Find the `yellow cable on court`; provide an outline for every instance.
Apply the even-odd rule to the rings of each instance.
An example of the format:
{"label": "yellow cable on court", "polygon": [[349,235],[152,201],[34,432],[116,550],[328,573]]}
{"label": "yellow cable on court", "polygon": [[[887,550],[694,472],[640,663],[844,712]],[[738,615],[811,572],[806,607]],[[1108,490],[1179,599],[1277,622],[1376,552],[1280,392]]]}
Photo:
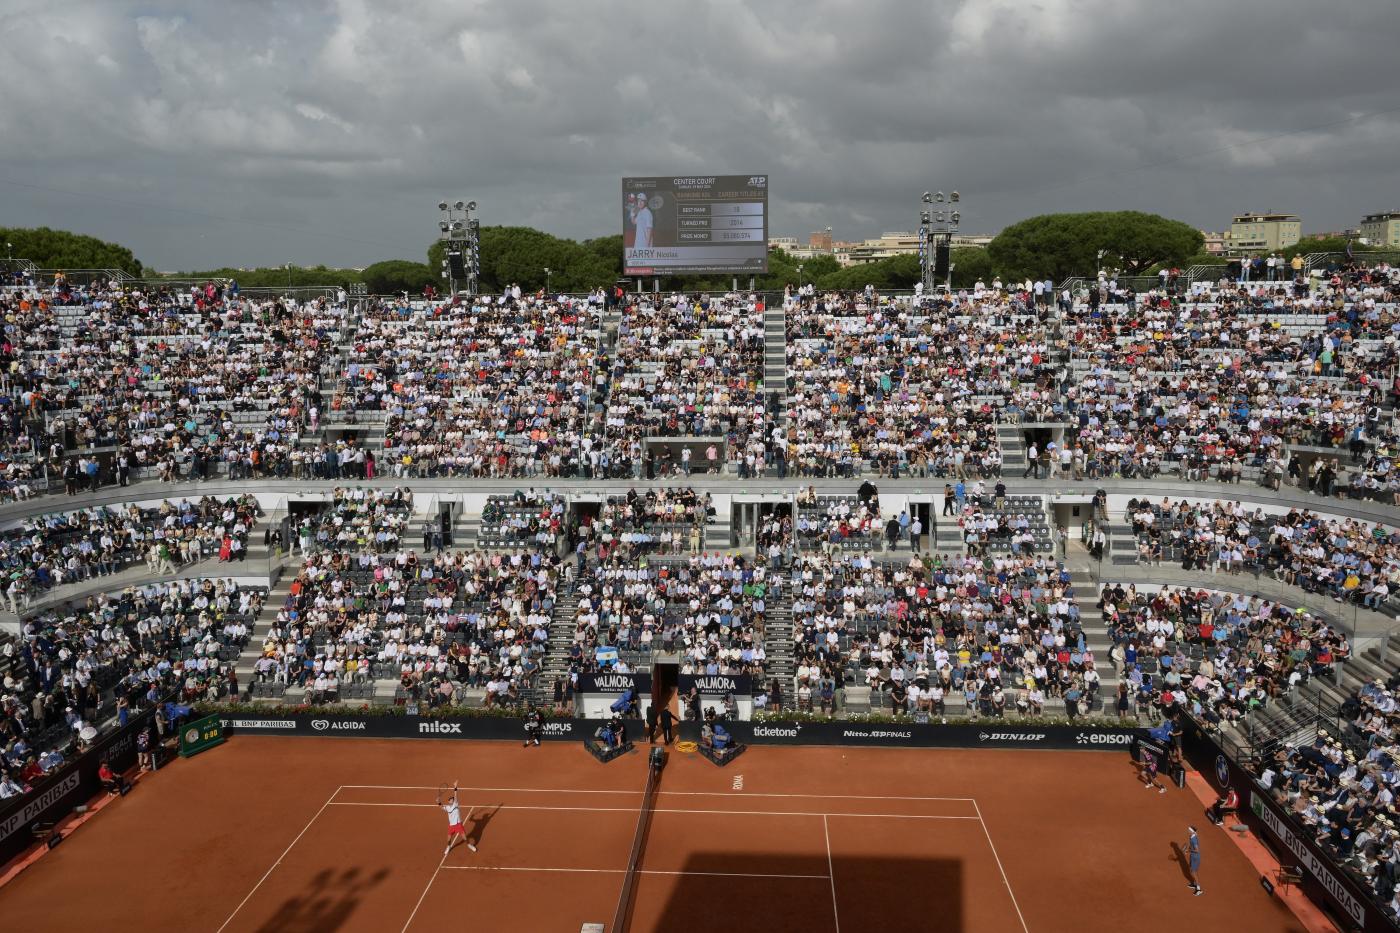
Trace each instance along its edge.
{"label": "yellow cable on court", "polygon": [[697,743],[693,741],[680,741],[675,744],[676,751],[687,754],[696,752],[699,749]]}

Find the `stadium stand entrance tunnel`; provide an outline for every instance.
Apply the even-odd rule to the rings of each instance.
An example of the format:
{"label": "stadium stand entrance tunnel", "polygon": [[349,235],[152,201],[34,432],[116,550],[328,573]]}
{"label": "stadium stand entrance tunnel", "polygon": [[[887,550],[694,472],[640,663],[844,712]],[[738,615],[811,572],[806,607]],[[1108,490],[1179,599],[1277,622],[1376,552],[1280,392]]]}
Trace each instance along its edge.
{"label": "stadium stand entrance tunnel", "polygon": [[669,708],[679,717],[679,712],[676,705],[676,696],[678,687],[679,665],[673,661],[666,662],[658,661],[652,665],[652,704],[659,709]]}
{"label": "stadium stand entrance tunnel", "polygon": [[908,508],[911,518],[919,520],[921,527],[921,548],[925,548],[927,543],[934,540],[935,518],[936,514],[928,501],[911,498],[908,503]]}
{"label": "stadium stand entrance tunnel", "polygon": [[794,518],[793,501],[787,497],[735,497],[731,500],[730,512],[731,546],[742,547],[752,547],[756,544],[758,528],[771,516]]}
{"label": "stadium stand entrance tunnel", "polygon": [[602,501],[594,499],[587,499],[571,498],[569,506],[571,511],[570,522],[571,527],[581,527],[585,525],[590,525],[599,518],[603,505]]}

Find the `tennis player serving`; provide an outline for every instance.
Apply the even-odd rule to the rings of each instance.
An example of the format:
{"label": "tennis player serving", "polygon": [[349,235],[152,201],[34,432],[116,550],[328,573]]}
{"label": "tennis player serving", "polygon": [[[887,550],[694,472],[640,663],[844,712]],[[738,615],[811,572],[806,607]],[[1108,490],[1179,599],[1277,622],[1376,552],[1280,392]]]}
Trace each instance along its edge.
{"label": "tennis player serving", "polygon": [[[446,847],[444,851],[444,857],[449,853],[455,845],[465,841],[471,851],[476,852],[476,847],[474,843],[467,839],[464,823],[461,816],[459,803],[457,782],[453,783],[451,794],[445,804],[441,787],[437,799],[437,804],[447,815],[449,826],[449,833]],[[468,816],[470,818],[470,810]]]}

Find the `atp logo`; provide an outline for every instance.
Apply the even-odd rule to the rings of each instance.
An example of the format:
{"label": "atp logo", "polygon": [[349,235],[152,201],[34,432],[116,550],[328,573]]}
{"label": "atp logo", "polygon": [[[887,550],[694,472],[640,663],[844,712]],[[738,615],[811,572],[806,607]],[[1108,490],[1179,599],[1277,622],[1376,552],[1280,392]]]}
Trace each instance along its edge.
{"label": "atp logo", "polygon": [[1217,756],[1215,763],[1215,775],[1222,788],[1228,788],[1230,785],[1230,771],[1227,760],[1223,754]]}

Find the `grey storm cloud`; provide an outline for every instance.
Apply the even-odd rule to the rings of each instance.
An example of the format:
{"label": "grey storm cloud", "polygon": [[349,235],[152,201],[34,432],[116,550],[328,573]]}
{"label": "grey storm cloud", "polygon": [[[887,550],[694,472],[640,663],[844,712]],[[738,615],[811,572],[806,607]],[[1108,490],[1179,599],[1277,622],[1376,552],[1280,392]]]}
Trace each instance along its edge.
{"label": "grey storm cloud", "polygon": [[352,266],[392,257],[420,258],[434,231],[439,197],[474,197],[484,223],[525,224],[579,239],[619,232],[618,179],[626,174],[763,173],[772,177],[771,233],[802,236],[826,225],[847,240],[915,226],[920,191],[956,187],[963,193],[963,230],[990,232],[1031,214],[1057,210],[1142,209],[1218,230],[1235,210],[1294,210],[1310,232],[1355,226],[1363,213],[1400,207],[1392,160],[1400,135],[1400,106],[1385,62],[1393,58],[1394,8],[1387,0],[1357,0],[1321,7],[1284,0],[1146,2],[1142,0],[969,0],[965,2],[753,2],[629,3],[234,0],[211,2],[20,2],[0,17],[0,224],[58,226],[121,241],[159,269],[317,262]]}

